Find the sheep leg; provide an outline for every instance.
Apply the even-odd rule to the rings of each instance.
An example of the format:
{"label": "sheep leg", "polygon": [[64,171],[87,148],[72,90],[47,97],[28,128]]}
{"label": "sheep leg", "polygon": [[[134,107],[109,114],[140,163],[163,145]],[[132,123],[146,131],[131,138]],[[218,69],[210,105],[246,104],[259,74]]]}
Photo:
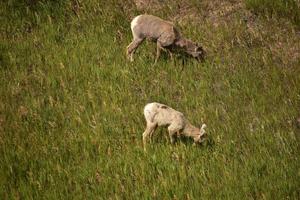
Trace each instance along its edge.
{"label": "sheep leg", "polygon": [[168,53],[172,61],[173,59],[173,55],[169,48],[168,48],[161,46],[161,50],[165,51],[164,52]]}
{"label": "sheep leg", "polygon": [[175,141],[174,136],[177,135],[178,135],[178,133],[180,129],[181,128],[176,128],[171,125],[168,127],[168,130],[171,144],[174,144]]}
{"label": "sheep leg", "polygon": [[164,33],[158,38],[157,43],[161,49],[162,49],[169,53],[169,54],[171,58],[172,60],[173,58],[172,54],[168,48],[170,48],[170,47],[174,42],[176,38],[176,36],[174,32],[166,32]]}
{"label": "sheep leg", "polygon": [[157,127],[157,125],[156,125],[149,134],[150,141],[151,140],[152,140],[153,133],[154,133]]}
{"label": "sheep leg", "polygon": [[173,62],[174,58],[173,60],[173,55],[171,51],[168,49],[167,50],[170,56],[170,58]]}
{"label": "sheep leg", "polygon": [[161,53],[161,49],[163,49],[163,48],[160,43],[161,42],[157,41],[157,49],[156,56],[154,64],[156,64],[158,60],[158,58],[159,58]]}
{"label": "sheep leg", "polygon": [[134,39],[127,47],[127,56],[130,60],[132,63],[133,59],[133,55],[136,50],[138,47],[143,41],[143,39],[141,38],[137,38],[139,39]]}
{"label": "sheep leg", "polygon": [[152,123],[154,124],[147,123],[147,126],[143,134],[143,143],[144,149],[145,151],[147,139],[150,134],[151,137],[156,127],[156,124]]}
{"label": "sheep leg", "polygon": [[175,142],[175,138],[174,137],[176,134],[176,132],[170,132],[169,130],[169,135],[171,144],[174,144]]}

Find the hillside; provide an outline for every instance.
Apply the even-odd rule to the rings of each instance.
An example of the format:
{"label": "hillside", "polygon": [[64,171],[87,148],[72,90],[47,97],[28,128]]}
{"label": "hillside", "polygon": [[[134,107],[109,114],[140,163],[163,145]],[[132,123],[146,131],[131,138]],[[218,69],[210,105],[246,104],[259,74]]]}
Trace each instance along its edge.
{"label": "hillside", "polygon": [[[72,0],[56,1],[38,0],[7,0],[0,2],[0,181],[0,199],[300,199],[300,185],[300,125],[296,122],[300,115],[300,8],[298,0],[244,0],[191,1],[128,0],[120,1]],[[135,61],[131,63],[126,58],[125,49],[132,39],[130,23],[133,17],[143,13],[153,14],[175,23],[185,36],[202,44],[207,53],[205,61],[201,63],[177,54],[172,62],[166,53],[162,55],[157,64],[153,66],[155,55],[155,44],[146,40],[135,53]],[[148,147],[147,152],[143,151],[142,136],[145,126],[143,108],[147,103],[156,101],[166,104],[184,113],[194,125],[207,124],[208,141],[197,147],[192,146],[192,141],[186,138],[180,140],[174,145],[170,144],[166,129],[159,128]]]}

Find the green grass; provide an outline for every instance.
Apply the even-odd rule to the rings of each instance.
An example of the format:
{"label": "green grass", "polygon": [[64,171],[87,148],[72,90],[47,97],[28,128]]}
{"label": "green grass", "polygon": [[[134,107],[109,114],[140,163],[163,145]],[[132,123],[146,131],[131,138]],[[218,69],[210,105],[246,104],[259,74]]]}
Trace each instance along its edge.
{"label": "green grass", "polygon": [[299,29],[300,25],[300,4],[299,0],[246,0],[246,4],[248,8],[257,13],[262,13],[266,14],[270,16],[276,15],[280,17],[283,17],[288,19],[298,26]]}
{"label": "green grass", "polygon": [[[300,99],[300,59],[294,59],[294,50],[284,46],[276,47],[278,40],[287,45],[299,44],[299,37],[291,24],[279,23],[277,19],[258,18],[256,22],[261,29],[249,29],[238,14],[223,25],[215,27],[205,20],[198,25],[185,21],[180,28],[186,36],[202,43],[209,54],[204,64],[187,59],[184,66],[179,56],[172,63],[166,55],[162,56],[157,65],[153,66],[156,45],[146,41],[138,50],[133,63],[126,61],[125,50],[131,39],[130,21],[138,12],[131,1],[80,1],[79,9],[74,13],[74,1],[20,1],[13,0],[0,3],[1,19],[0,62],[0,199],[195,199],[299,199],[300,191],[299,131],[294,122],[299,115]],[[165,103],[183,112],[193,124],[199,125],[204,122],[208,125],[209,142],[194,148],[189,140],[179,141],[175,146],[168,143],[166,129],[160,128],[156,133],[147,151],[143,151],[141,137],[145,127],[144,117],[142,113],[145,104],[154,101]],[[152,13],[167,18],[178,11],[167,8],[176,9],[176,3]]]}

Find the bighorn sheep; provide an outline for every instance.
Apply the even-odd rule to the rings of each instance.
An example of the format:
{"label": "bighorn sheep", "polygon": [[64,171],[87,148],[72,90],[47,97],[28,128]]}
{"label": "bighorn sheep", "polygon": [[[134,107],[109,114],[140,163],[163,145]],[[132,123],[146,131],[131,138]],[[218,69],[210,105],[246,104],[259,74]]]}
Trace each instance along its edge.
{"label": "bighorn sheep", "polygon": [[202,142],[202,137],[205,133],[206,124],[203,124],[200,129],[192,125],[185,117],[181,112],[177,111],[170,107],[166,105],[159,103],[154,102],[147,104],[144,108],[144,115],[147,123],[146,128],[143,134],[143,143],[145,148],[148,135],[151,138],[155,130],[159,126],[168,126],[168,130],[171,143],[174,143],[174,136],[184,135],[185,136],[192,137],[194,140],[194,144]]}
{"label": "bighorn sheep", "polygon": [[162,49],[168,51],[172,57],[171,51],[177,49],[182,50],[198,60],[202,60],[204,56],[204,51],[202,47],[195,43],[190,40],[183,38],[180,34],[177,28],[170,22],[164,20],[158,17],[150,15],[139,15],[134,18],[131,23],[131,28],[133,36],[133,41],[128,45],[127,50],[127,55],[130,60],[133,61],[133,55],[135,51],[145,38],[147,38],[157,42],[157,49],[155,63],[156,63],[160,55]]}

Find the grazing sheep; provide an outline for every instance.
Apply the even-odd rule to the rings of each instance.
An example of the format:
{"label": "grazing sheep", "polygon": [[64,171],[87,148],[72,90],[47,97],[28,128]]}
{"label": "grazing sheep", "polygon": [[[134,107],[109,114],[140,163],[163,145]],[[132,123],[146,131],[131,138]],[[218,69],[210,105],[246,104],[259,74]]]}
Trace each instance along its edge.
{"label": "grazing sheep", "polygon": [[206,126],[204,123],[200,129],[192,125],[185,117],[182,113],[177,111],[166,105],[154,102],[147,104],[144,108],[144,114],[147,124],[146,128],[143,134],[143,143],[145,148],[146,144],[146,140],[149,135],[151,139],[153,133],[158,126],[168,126],[168,130],[171,143],[174,143],[174,136],[177,135],[177,136],[182,135],[194,138],[194,143],[201,143],[202,137],[205,133]]}
{"label": "grazing sheep", "polygon": [[204,51],[202,47],[195,43],[190,40],[183,38],[180,34],[176,27],[170,22],[164,20],[158,17],[150,15],[139,15],[134,18],[131,23],[131,28],[133,36],[133,41],[128,45],[127,50],[127,55],[130,60],[133,61],[133,55],[135,51],[145,38],[147,38],[157,42],[157,50],[155,62],[156,63],[160,55],[162,49],[168,51],[172,57],[171,50],[182,50],[198,60],[202,60],[204,56]]}

